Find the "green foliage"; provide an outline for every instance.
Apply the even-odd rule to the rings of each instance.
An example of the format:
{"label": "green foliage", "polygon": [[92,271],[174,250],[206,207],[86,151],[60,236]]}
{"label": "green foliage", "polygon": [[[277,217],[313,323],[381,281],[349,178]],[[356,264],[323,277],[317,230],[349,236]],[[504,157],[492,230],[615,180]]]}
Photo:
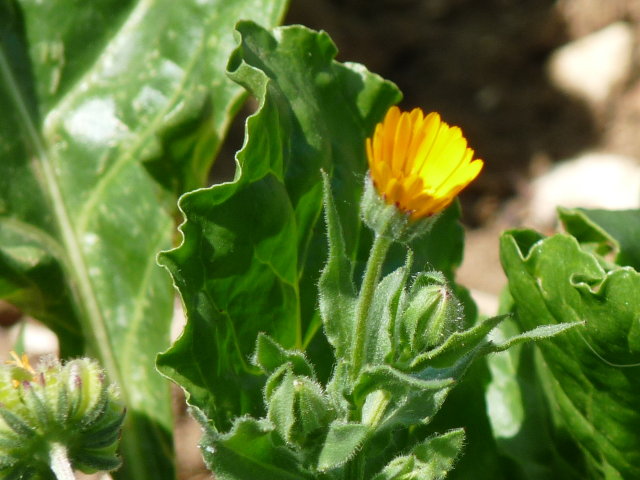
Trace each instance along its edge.
{"label": "green foliage", "polygon": [[[638,211],[560,210],[567,234],[546,238],[530,229],[505,233],[500,250],[509,281],[506,315],[478,320],[467,292],[452,280],[462,257],[463,237],[457,204],[417,225],[384,201],[366,178],[364,142],[389,107],[400,100],[399,89],[359,65],[335,62],[336,48],[327,35],[296,26],[268,30],[250,20],[273,26],[282,15],[286,1],[222,0],[97,0],[93,2],[5,0],[0,9],[0,295],[48,325],[58,335],[62,356],[94,355],[120,387],[128,413],[122,440],[124,465],[116,478],[172,478],[171,415],[167,384],[154,370],[154,355],[161,372],[184,388],[193,414],[205,429],[201,447],[206,462],[219,479],[395,480],[457,478],[634,478],[640,476],[638,395],[640,215]],[[52,478],[37,462],[59,451],[35,433],[40,424],[74,432],[62,442],[78,468],[89,471],[116,467],[115,444],[122,419],[120,408],[104,408],[105,386],[81,410],[91,418],[68,430],[59,426],[75,420],[73,374],[64,383],[37,384],[29,369],[13,368],[0,385],[0,448],[7,451],[0,464],[9,477]],[[249,119],[234,181],[201,189],[226,130],[244,95],[242,87],[258,99],[259,109]],[[182,336],[167,350],[173,294],[169,277],[154,263],[160,249],[159,263],[168,269],[189,317]],[[171,251],[176,198],[180,198],[182,243]],[[452,470],[466,443],[470,459]],[[534,350],[525,343],[551,337]]]}
{"label": "green foliage", "polygon": [[[358,208],[364,182],[364,140],[391,103],[399,98],[396,88],[357,65],[334,62],[336,51],[328,36],[298,26],[278,28],[272,33],[249,21],[237,25],[242,39],[229,64],[230,75],[257,96],[261,107],[247,122],[247,132],[234,181],[183,195],[179,206],[187,218],[181,227],[183,244],[159,257],[175,279],[187,311],[188,323],[180,339],[157,360],[160,369],[185,389],[194,414],[206,430],[201,446],[207,464],[219,479],[267,478],[328,479],[441,478],[450,470],[462,447],[462,430],[428,437],[420,427],[429,423],[474,359],[520,342],[555,334],[569,327],[565,324],[519,334],[504,343],[489,341],[488,334],[504,317],[488,320],[473,328],[473,309],[465,313],[448,280],[461,256],[462,244],[456,205],[434,222],[431,236],[413,240],[410,251],[381,235],[374,237],[363,227]],[[413,274],[426,265],[436,265],[446,273]],[[328,343],[316,342],[321,321]],[[325,222],[320,221],[324,203]]]}
{"label": "green foliage", "polygon": [[[406,434],[417,427],[429,423],[440,408],[451,388],[458,382],[474,359],[487,353],[504,349],[507,344],[545,337],[554,329],[557,333],[576,324],[556,325],[541,332],[535,329],[502,344],[488,340],[487,335],[504,317],[488,320],[474,328],[449,333],[437,347],[421,344],[409,353],[408,361],[397,365],[395,352],[404,342],[394,339],[395,323],[400,323],[398,331],[408,331],[414,324],[417,297],[423,298],[424,275],[418,275],[419,288],[408,287],[406,271],[411,267],[408,260],[406,267],[387,275],[376,286],[377,299],[372,301],[364,330],[359,328],[357,315],[345,316],[340,302],[324,302],[323,321],[327,326],[334,322],[344,323],[332,329],[349,332],[355,346],[364,334],[363,351],[335,342],[336,367],[325,387],[319,382],[306,358],[296,350],[287,350],[265,334],[259,334],[254,361],[268,377],[263,389],[265,416],[260,419],[245,415],[235,419],[229,433],[221,433],[200,409],[194,409],[206,432],[202,445],[207,464],[218,477],[232,479],[291,477],[299,478],[356,480],[365,478],[392,479],[415,478],[442,479],[452,467],[462,447],[464,431],[456,430],[444,435],[426,438],[418,433]],[[336,294],[341,297],[340,285],[347,285],[347,295],[352,292],[351,282],[327,274],[340,258],[345,259],[339,226],[341,222],[325,175],[325,205],[330,243],[329,256],[319,289],[320,298]],[[456,328],[457,318],[442,319],[442,311],[426,301],[426,310],[419,315],[426,325],[449,323],[444,330]],[[436,300],[448,301],[453,295],[442,278],[435,276],[438,293]],[[364,283],[355,299],[359,309],[366,296]],[[368,265],[364,282],[370,277],[368,271],[376,266]],[[418,369],[411,357],[421,358]],[[452,300],[456,312],[461,313],[458,305]],[[379,236],[371,250],[379,244]]]}
{"label": "green foliage", "polygon": [[[260,111],[247,120],[247,138],[238,158],[236,181],[183,195],[179,204],[187,220],[181,227],[184,239],[180,247],[160,256],[160,262],[169,269],[182,296],[189,321],[180,339],[158,359],[159,369],[186,389],[190,404],[202,410],[217,428],[228,429],[234,417],[245,413],[262,414],[261,371],[247,362],[259,332],[264,332],[286,349],[307,347],[321,327],[316,313],[318,273],[325,258],[326,241],[321,218],[322,204],[321,167],[332,174],[338,208],[344,213],[345,250],[351,259],[358,255],[362,235],[357,208],[364,170],[364,139],[391,104],[399,99],[398,89],[357,65],[343,65],[332,60],[337,50],[327,35],[295,26],[278,29],[276,38],[255,24],[239,23],[238,30],[243,37],[229,64],[230,75],[260,99]],[[334,361],[328,350],[313,362],[328,369]],[[313,356],[317,350],[311,348],[308,355]]]}
{"label": "green foliage", "polygon": [[169,278],[154,262],[157,251],[171,247],[176,194],[202,185],[221,140],[243,94],[241,88],[225,77],[224,66],[234,45],[232,27],[239,18],[251,18],[272,26],[281,17],[286,1],[275,0],[258,4],[251,0],[172,1],[108,0],[81,2],[66,0],[52,2],[6,0],[0,3],[0,149],[0,295],[48,325],[58,336],[63,357],[87,354],[98,359],[119,386],[129,411],[123,438],[124,467],[116,474],[120,478],[173,478],[170,399],[167,383],[154,370],[155,354],[168,346],[173,297]]}
{"label": "green foliage", "polygon": [[638,243],[631,240],[640,223],[640,211],[612,212],[581,210],[561,210],[560,217],[569,235],[561,234],[546,238],[529,230],[505,232],[501,242],[501,258],[509,280],[509,288],[520,328],[527,329],[539,324],[552,325],[562,322],[584,321],[584,327],[539,344],[535,366],[549,407],[556,439],[568,434],[578,444],[585,458],[587,475],[593,478],[634,478],[640,475],[639,437],[640,417],[637,408],[640,393],[639,338],[638,313],[640,309],[640,275],[633,268],[639,253]]}
{"label": "green foliage", "polygon": [[378,475],[372,480],[409,480],[416,478],[427,480],[436,480],[444,478],[452,468],[455,460],[463,448],[464,432],[461,428],[442,435],[432,436],[414,448],[410,455],[396,458]]}

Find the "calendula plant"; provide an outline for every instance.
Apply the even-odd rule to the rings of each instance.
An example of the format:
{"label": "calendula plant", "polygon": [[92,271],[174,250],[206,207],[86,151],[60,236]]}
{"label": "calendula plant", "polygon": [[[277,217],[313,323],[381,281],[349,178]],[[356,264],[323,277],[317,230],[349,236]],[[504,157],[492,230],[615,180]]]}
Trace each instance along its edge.
{"label": "calendula plant", "polygon": [[[615,217],[593,211],[562,213],[569,234],[546,238],[532,231],[507,232],[502,240],[502,259],[510,283],[501,317],[479,318],[467,291],[454,280],[464,240],[455,196],[479,174],[483,166],[460,131],[433,113],[401,112],[399,89],[361,65],[334,61],[337,50],[327,34],[298,26],[270,29],[283,15],[286,2],[274,0],[103,1],[67,4],[10,0],[0,5],[0,294],[49,326],[58,335],[62,359],[90,356],[97,360],[49,361],[33,369],[22,357],[3,367],[0,394],[0,478],[72,478],[71,470],[111,470],[115,479],[174,478],[168,385],[154,367],[184,390],[189,408],[204,430],[201,448],[206,463],[219,479],[456,479],[634,478],[637,474],[636,335],[637,330],[635,212]],[[248,118],[234,180],[201,189],[229,123],[243,97],[242,87],[258,100],[257,112]],[[170,347],[168,337],[174,296],[172,279],[188,317],[183,333]],[[175,218],[182,216],[181,238],[172,239]],[[528,341],[549,337],[536,355]],[[122,421],[119,455],[115,446]]]}
{"label": "calendula plant", "polygon": [[[483,168],[457,127],[449,127],[436,113],[425,116],[419,108],[407,114],[392,106],[378,125],[374,124],[397,96],[394,87],[356,65],[341,65],[333,60],[335,50],[328,37],[297,26],[278,29],[274,36],[253,23],[238,25],[243,40],[230,61],[230,74],[260,97],[260,111],[247,122],[247,140],[239,156],[235,181],[183,196],[180,205],[188,220],[182,225],[183,245],[159,257],[172,273],[184,300],[189,320],[181,339],[159,359],[160,369],[187,389],[193,413],[206,430],[201,446],[205,460],[218,479],[363,479],[442,478],[451,468],[463,445],[464,433],[460,428],[437,434],[427,428],[449,393],[475,359],[518,343],[559,333],[575,323],[535,328],[500,343],[487,339],[503,316],[474,323],[445,273],[413,267],[436,262],[449,252],[429,244],[429,238],[454,227],[456,207],[440,216],[458,194]],[[318,278],[314,265],[326,255],[323,246],[328,239],[327,260]],[[203,369],[202,355],[211,357],[211,368]],[[324,209],[326,240],[319,214]],[[368,154],[369,172],[365,173],[365,149]],[[428,255],[419,247],[432,247]]]}

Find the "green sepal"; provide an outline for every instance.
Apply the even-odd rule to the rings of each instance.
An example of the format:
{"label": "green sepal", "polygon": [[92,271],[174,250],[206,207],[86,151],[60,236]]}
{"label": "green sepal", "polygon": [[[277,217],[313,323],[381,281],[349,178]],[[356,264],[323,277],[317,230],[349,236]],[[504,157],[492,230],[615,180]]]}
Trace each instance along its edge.
{"label": "green sepal", "polygon": [[[16,434],[21,437],[32,438],[36,436],[36,431],[30,424],[26,422],[21,418],[2,406],[0,406],[0,416],[6,425]],[[0,431],[0,435],[4,435],[5,432]]]}
{"label": "green sepal", "polygon": [[409,480],[413,479],[428,480],[439,480],[445,477],[449,471],[453,469],[454,464],[463,449],[465,436],[463,429],[456,429],[444,434],[432,436],[413,448],[410,454],[396,458],[389,463],[373,480]]}
{"label": "green sepal", "polygon": [[56,421],[59,425],[66,421],[72,414],[72,407],[69,396],[69,392],[67,384],[63,382],[60,386],[57,399],[55,411],[54,412]]}
{"label": "green sepal", "polygon": [[343,361],[336,364],[333,373],[333,375],[327,385],[326,390],[332,404],[337,411],[339,415],[347,415],[351,407],[350,399],[352,393],[351,370],[351,364],[347,361]]}
{"label": "green sepal", "polygon": [[433,215],[415,220],[410,219],[410,214],[403,212],[394,205],[387,204],[383,198],[378,192],[372,182],[369,175],[365,179],[363,193],[360,205],[360,212],[363,222],[377,234],[391,239],[396,242],[407,244],[426,234],[434,224],[440,214]]}
{"label": "green sepal", "polygon": [[294,387],[296,395],[296,416],[301,436],[297,442],[302,446],[307,446],[306,444],[311,435],[328,427],[331,421],[335,419],[335,412],[327,396],[319,384],[306,377],[298,377],[294,382]]}
{"label": "green sepal", "polygon": [[22,399],[26,407],[37,420],[37,424],[45,426],[50,426],[52,423],[51,412],[39,394],[32,386],[32,382],[24,382],[21,389]]}
{"label": "green sepal", "polygon": [[367,438],[373,431],[371,427],[357,423],[349,423],[337,420],[330,425],[324,444],[318,459],[317,469],[321,472],[334,469],[343,465],[353,458]]}
{"label": "green sepal", "polygon": [[274,371],[267,379],[264,388],[264,399],[265,403],[269,403],[271,401],[271,397],[278,388],[285,377],[289,373],[291,368],[290,364],[284,364]]}
{"label": "green sepal", "polygon": [[93,453],[89,451],[86,451],[74,458],[74,467],[84,473],[88,474],[103,471],[111,471],[116,469],[121,466],[121,460],[117,457],[114,456],[112,452],[97,453]]}
{"label": "green sepal", "polygon": [[252,363],[262,369],[265,373],[270,374],[286,363],[291,364],[292,372],[298,375],[304,375],[315,379],[315,373],[313,367],[306,357],[302,352],[295,350],[287,350],[265,333],[259,333],[257,339],[255,352],[252,358]]}
{"label": "green sepal", "polygon": [[352,347],[356,301],[357,295],[352,279],[353,266],[346,253],[339,215],[334,203],[330,182],[327,173],[322,171],[325,218],[329,248],[327,261],[320,277],[318,285],[319,307],[327,338],[335,350],[335,356],[340,359],[348,358]]}
{"label": "green sepal", "polygon": [[126,410],[122,410],[121,415],[118,417],[113,418],[113,420],[91,431],[85,432],[82,438],[82,443],[86,448],[93,449],[99,449],[107,447],[117,441],[120,434],[120,430],[126,414]]}
{"label": "green sepal", "polygon": [[314,448],[309,443],[310,436],[316,434],[319,430],[326,429],[331,421],[335,419],[335,412],[321,386],[309,377],[294,375],[290,363],[280,369],[269,379],[265,399],[267,410],[267,418],[275,427],[276,431],[286,443],[299,448]]}

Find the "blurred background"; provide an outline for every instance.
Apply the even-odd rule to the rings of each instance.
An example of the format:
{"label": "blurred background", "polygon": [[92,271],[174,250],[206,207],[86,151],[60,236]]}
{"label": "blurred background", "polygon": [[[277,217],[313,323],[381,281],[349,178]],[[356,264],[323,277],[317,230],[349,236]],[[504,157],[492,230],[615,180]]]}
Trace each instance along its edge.
{"label": "blurred background", "polygon": [[[460,126],[478,156],[486,161],[484,171],[461,197],[468,240],[464,261],[457,281],[470,288],[483,313],[494,314],[498,295],[505,282],[498,260],[498,241],[501,230],[521,226],[533,227],[548,233],[555,229],[555,208],[559,205],[624,209],[640,206],[640,0],[293,0],[284,24],[298,23],[328,32],[340,50],[337,60],[358,62],[397,84],[404,93],[403,108],[421,107],[426,111],[438,111],[448,123]],[[200,430],[188,419],[182,398],[176,392],[176,407],[179,429],[175,436],[182,480],[210,479],[195,448]],[[213,172],[214,181],[233,176],[233,155],[242,146],[244,119],[253,109],[250,101],[232,127]],[[4,304],[0,309],[0,352],[7,352],[17,337],[22,313]],[[29,320],[25,338],[27,351],[35,355],[57,350],[55,337],[46,329]]]}
{"label": "blurred background", "polygon": [[477,156],[485,160],[484,171],[461,196],[464,223],[468,228],[465,258],[457,280],[473,290],[483,312],[495,314],[496,295],[506,283],[498,261],[498,236],[504,229],[527,225],[549,233],[555,229],[555,207],[637,208],[640,203],[640,0],[293,0],[286,23],[299,23],[329,32],[339,49],[338,60],[364,63],[369,69],[396,83],[405,96],[400,106],[440,112],[446,122],[460,126]]}

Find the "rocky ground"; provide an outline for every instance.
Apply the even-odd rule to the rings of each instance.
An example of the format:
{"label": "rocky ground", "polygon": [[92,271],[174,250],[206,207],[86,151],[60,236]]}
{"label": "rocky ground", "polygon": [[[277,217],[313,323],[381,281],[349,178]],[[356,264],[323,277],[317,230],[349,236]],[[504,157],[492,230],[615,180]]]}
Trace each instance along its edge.
{"label": "rocky ground", "polygon": [[[340,50],[338,60],[356,61],[396,83],[404,93],[403,107],[439,111],[447,122],[461,126],[470,143],[485,162],[485,171],[462,197],[465,224],[468,228],[466,257],[459,273],[459,281],[472,289],[483,311],[491,314],[504,279],[499,266],[497,244],[500,231],[517,226],[533,226],[544,231],[553,231],[556,205],[620,208],[635,208],[640,202],[640,0],[293,0],[286,23],[299,23],[329,32]],[[181,479],[210,479],[203,469],[195,448],[199,430],[179,411]],[[54,339],[37,325],[31,325],[34,353],[50,347]],[[237,121],[222,156],[230,159],[242,142],[242,120]],[[0,329],[0,353],[8,350],[15,329]]]}

